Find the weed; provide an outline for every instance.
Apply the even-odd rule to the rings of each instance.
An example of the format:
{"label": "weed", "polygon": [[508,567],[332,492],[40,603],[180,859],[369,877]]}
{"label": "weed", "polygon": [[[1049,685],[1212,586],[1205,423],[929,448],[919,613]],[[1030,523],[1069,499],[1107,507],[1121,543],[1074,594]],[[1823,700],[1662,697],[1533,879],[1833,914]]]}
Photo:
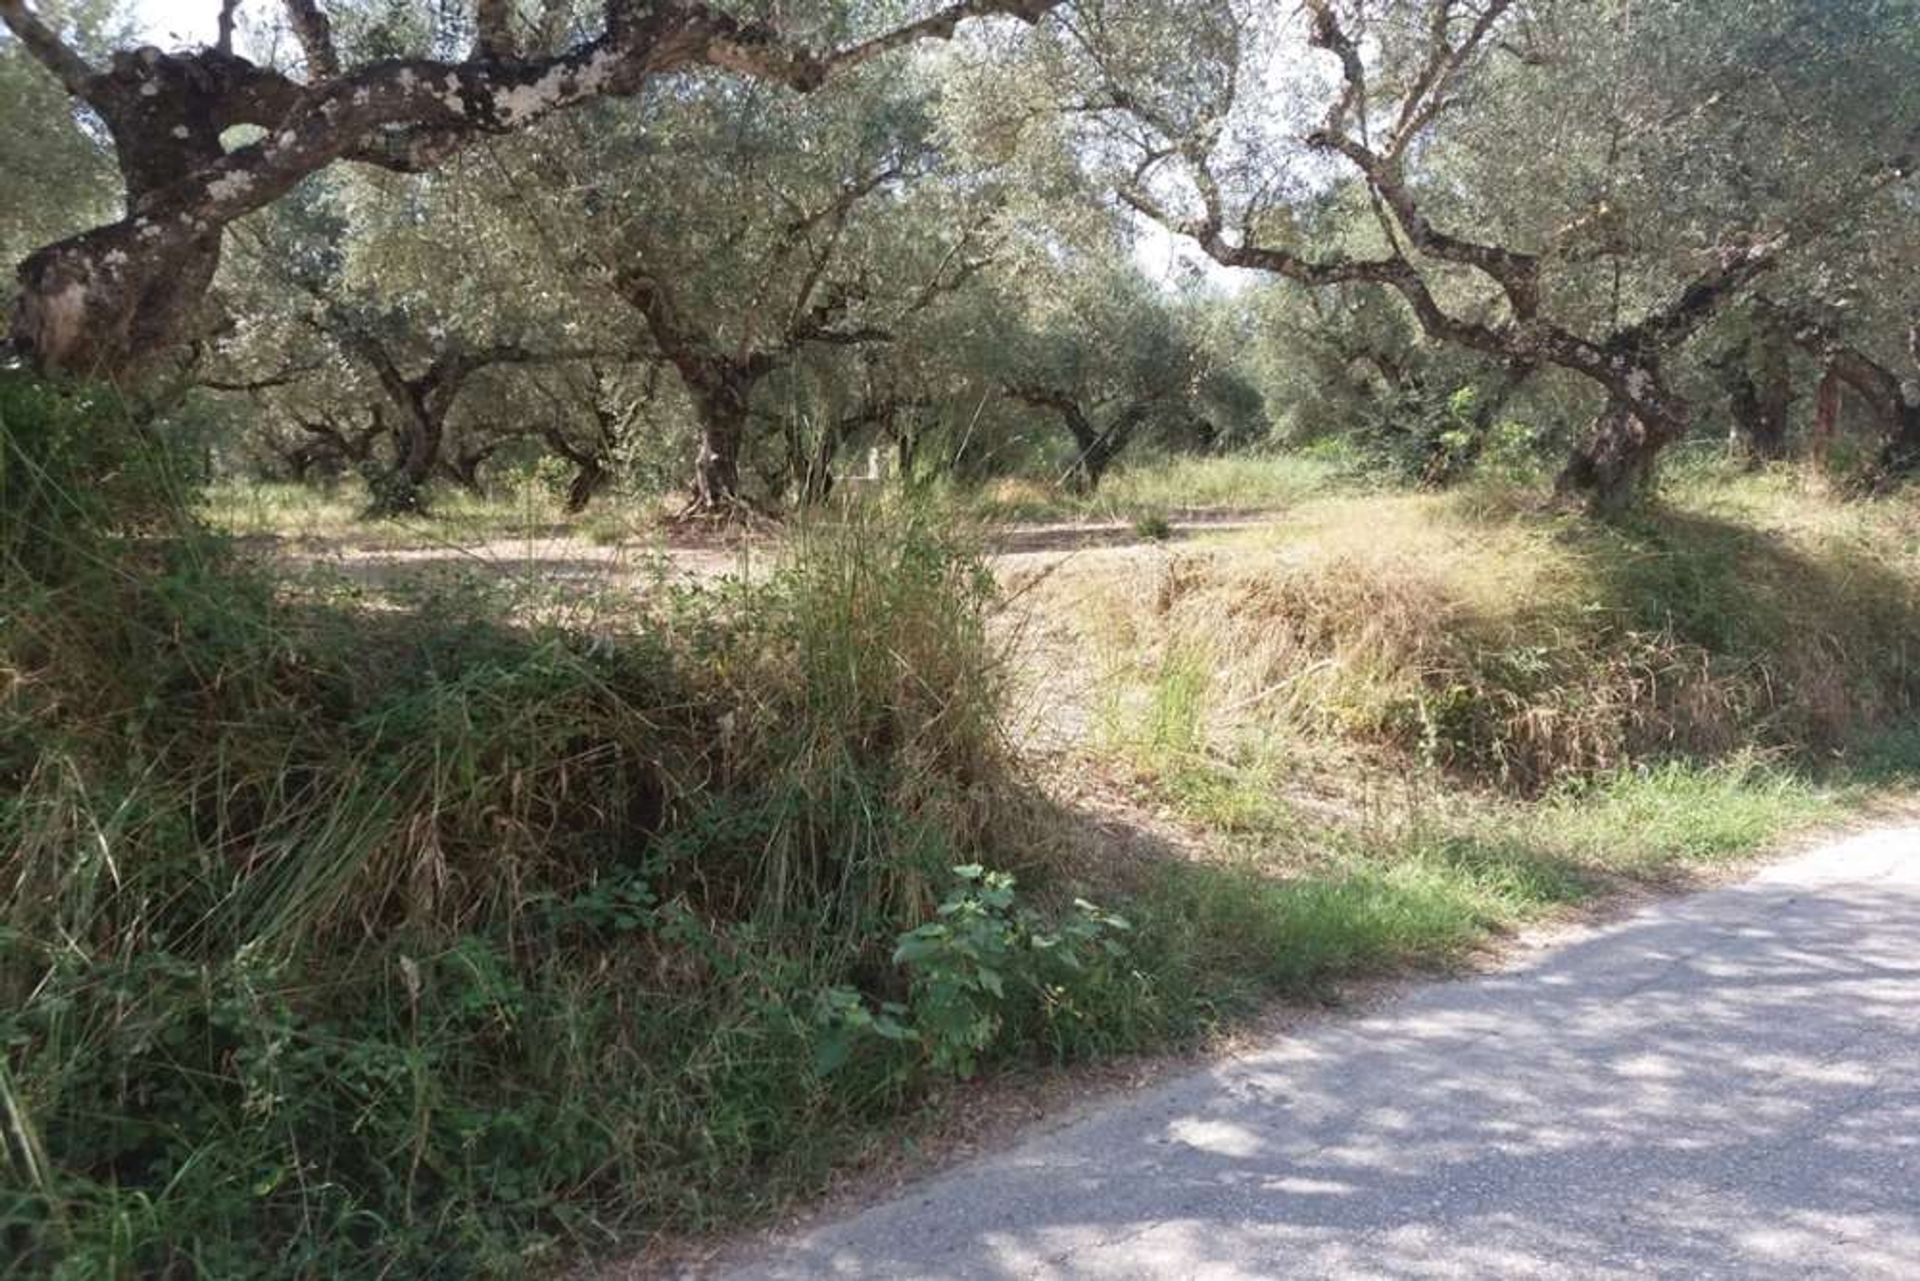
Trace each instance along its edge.
{"label": "weed", "polygon": [[1170,522],[1164,515],[1157,513],[1147,513],[1136,517],[1133,523],[1134,533],[1143,541],[1159,543],[1168,541],[1172,536],[1173,530]]}

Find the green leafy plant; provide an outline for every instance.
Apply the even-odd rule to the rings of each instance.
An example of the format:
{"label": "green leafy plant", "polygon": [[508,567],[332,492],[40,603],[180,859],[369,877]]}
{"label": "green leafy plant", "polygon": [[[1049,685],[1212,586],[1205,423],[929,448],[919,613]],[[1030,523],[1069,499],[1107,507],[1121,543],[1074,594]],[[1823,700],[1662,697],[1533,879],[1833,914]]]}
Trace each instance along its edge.
{"label": "green leafy plant", "polygon": [[1098,979],[1100,970],[1125,953],[1115,935],[1130,929],[1126,921],[1080,899],[1057,925],[1016,903],[1013,876],[967,864],[952,870],[961,883],[939,908],[935,919],[901,936],[892,958],[911,976],[908,1012],[935,1069],[969,1077],[1023,1001],[1047,1010],[1059,1007],[1074,985]]}

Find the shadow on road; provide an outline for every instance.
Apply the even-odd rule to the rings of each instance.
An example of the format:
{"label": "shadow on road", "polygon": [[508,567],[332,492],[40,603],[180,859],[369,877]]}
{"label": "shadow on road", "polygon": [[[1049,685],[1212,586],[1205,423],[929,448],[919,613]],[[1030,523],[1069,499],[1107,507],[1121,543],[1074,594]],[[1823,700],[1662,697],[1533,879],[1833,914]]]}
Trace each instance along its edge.
{"label": "shadow on road", "polygon": [[1331,1025],[1149,1093],[1070,1128],[925,1184],[910,1196],[813,1235],[743,1277],[999,1278],[1055,1277],[1920,1276],[1920,830],[1867,836],[1784,866],[1749,884],[1670,904],[1509,973],[1427,988],[1375,1017]]}

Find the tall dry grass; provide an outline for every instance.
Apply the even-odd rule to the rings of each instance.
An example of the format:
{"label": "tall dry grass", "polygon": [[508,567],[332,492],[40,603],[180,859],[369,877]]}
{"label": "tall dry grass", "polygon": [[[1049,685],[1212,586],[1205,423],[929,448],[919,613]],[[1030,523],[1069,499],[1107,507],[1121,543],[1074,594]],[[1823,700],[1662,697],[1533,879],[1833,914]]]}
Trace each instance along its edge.
{"label": "tall dry grass", "polygon": [[1118,658],[1112,681],[1150,716],[1169,665],[1203,668],[1214,736],[1249,727],[1307,741],[1335,739],[1372,745],[1522,791],[1668,756],[1711,759],[1747,752],[1827,755],[1908,714],[1920,689],[1920,576],[1911,503],[1847,504],[1780,479],[1731,479],[1674,491],[1669,501],[1629,522],[1609,525],[1485,492],[1318,499],[1268,531],[1179,546],[1138,561],[1125,581],[1093,587],[1061,577],[1060,599],[1093,594],[1092,643]]}
{"label": "tall dry grass", "polygon": [[[994,585],[966,544],[911,518],[872,512],[800,535],[771,574],[694,591],[664,582],[588,633],[452,591],[379,609],[286,590],[191,518],[192,491],[163,448],[101,400],[8,379],[0,385],[0,709],[0,1239],[18,1265],[83,1275],[476,1275],[521,1273],[550,1254],[753,1208],[803,1185],[924,1091],[942,1053],[895,949],[954,893],[955,865],[1031,861],[996,801],[1016,786],[1000,722],[1002,663],[983,620]],[[1046,1027],[1046,1010],[1011,996],[993,1026]],[[1019,1052],[1014,1032],[969,1050]]]}

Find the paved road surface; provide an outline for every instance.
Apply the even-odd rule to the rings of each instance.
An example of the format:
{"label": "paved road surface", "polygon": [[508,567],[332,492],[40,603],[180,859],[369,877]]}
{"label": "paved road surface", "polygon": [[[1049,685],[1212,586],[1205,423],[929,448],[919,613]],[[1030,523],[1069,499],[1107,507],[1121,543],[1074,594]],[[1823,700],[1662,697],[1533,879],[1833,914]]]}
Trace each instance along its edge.
{"label": "paved road surface", "polygon": [[1498,975],[1425,988],[1364,1019],[1331,1021],[1259,1052],[1172,1083],[912,1189],[906,1197],[811,1234],[735,1277],[988,1278],[1563,1277],[1920,1278],[1920,828],[1857,837],[1775,867],[1745,884],[1669,902]]}

